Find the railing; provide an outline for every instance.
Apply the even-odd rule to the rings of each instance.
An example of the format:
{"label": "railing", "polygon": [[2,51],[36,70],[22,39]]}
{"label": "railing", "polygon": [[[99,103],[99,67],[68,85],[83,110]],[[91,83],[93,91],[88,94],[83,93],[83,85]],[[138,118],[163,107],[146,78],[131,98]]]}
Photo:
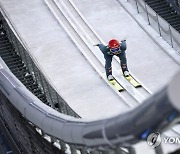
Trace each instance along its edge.
{"label": "railing", "polygon": [[165,20],[160,16],[143,0],[126,0],[129,2],[136,8],[137,12],[143,16],[148,23],[150,25],[158,32],[161,37],[165,40],[176,50],[177,50],[178,54],[180,54],[180,33],[176,30]]}
{"label": "railing", "polygon": [[19,111],[15,108],[2,92],[0,90],[0,118],[9,131],[11,135],[11,137],[15,143],[15,147],[13,144],[10,144],[11,149],[13,153],[20,154],[24,153],[29,154],[64,154],[68,153],[75,154],[135,154],[135,152],[133,148],[127,148],[129,149],[124,148],[123,150],[120,148],[105,150],[97,150],[91,149],[84,147],[80,147],[73,145],[68,144],[61,141],[52,136],[50,136],[46,134],[40,129],[23,117]]}
{"label": "railing", "polygon": [[[21,57],[23,62],[24,62],[31,75],[33,75],[34,78],[38,84],[41,88],[41,89],[46,96],[47,100],[52,108],[56,109],[57,110],[61,113],[62,113],[76,117],[81,117],[76,113],[75,113],[65,101],[56,91],[54,87],[52,87],[52,86],[47,78],[47,77],[44,76],[40,68],[38,68],[37,62],[33,59],[31,55],[28,51],[28,50],[24,44],[25,44],[21,39],[17,33],[12,30],[14,29],[10,27],[5,19],[6,18],[8,18],[5,13],[3,9],[1,8],[3,15],[1,14],[0,15],[0,20],[4,21],[3,22],[3,26],[10,41],[12,43],[14,47]],[[4,18],[3,16],[4,16],[6,17]],[[12,23],[11,26],[13,26]]]}
{"label": "railing", "polygon": [[13,153],[19,154],[24,153],[28,153],[26,154],[32,153],[36,154],[37,153],[41,153],[41,154],[45,153],[50,154],[50,153],[57,154],[63,153],[63,150],[61,150],[56,147],[51,143],[42,137],[36,130],[37,128],[25,119],[16,108],[13,107],[13,106],[1,91],[0,92],[0,103],[1,101],[0,110],[0,115],[1,125],[3,122],[4,126],[2,127],[6,128],[9,133],[8,137],[9,139],[9,145]]}

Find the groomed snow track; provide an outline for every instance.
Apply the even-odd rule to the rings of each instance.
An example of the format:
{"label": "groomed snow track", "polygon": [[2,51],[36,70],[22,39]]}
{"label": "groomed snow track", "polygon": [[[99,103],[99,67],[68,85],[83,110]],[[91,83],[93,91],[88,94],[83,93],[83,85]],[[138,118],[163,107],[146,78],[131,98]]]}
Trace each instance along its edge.
{"label": "groomed snow track", "polygon": [[[78,145],[78,146],[101,149],[103,147],[107,148],[122,147],[129,147],[133,144],[137,143],[141,140],[143,140],[147,137],[145,133],[148,131],[155,131],[162,132],[161,128],[166,128],[177,122],[179,115],[180,107],[179,109],[178,103],[180,98],[178,93],[180,85],[180,73],[177,74],[167,86],[147,100],[143,102],[145,96],[149,95],[150,93],[144,85],[141,88],[137,89],[132,86],[119,75],[119,65],[116,59],[114,61],[114,70],[116,79],[121,83],[126,90],[121,93],[115,92],[131,107],[136,107],[136,109],[109,119],[95,121],[91,121],[73,118],[58,112],[44,104],[25,88],[9,70],[2,60],[1,61],[0,75],[1,83],[1,90],[4,94],[21,113],[26,118],[48,135],[53,136],[69,144]],[[62,4],[55,1],[45,0],[47,5],[67,32],[71,38],[79,48],[88,61],[99,74],[106,84],[105,74],[103,70],[103,65],[104,63],[102,55],[98,53],[98,50],[93,47],[93,44],[103,42],[103,41],[88,24],[83,17],[74,6],[71,1],[62,1]],[[73,14],[75,14],[78,13],[78,20],[74,20]],[[128,100],[133,100],[130,102],[125,99],[129,96]],[[176,116],[172,118],[175,112]],[[78,26],[80,22],[82,26]],[[81,30],[86,28],[86,31]],[[63,12],[62,9],[66,9]],[[70,10],[75,12],[69,12]],[[144,120],[145,116],[147,120]],[[122,129],[126,127],[126,130]]]}
{"label": "groomed snow track", "polygon": [[[104,42],[96,33],[84,18],[71,1],[68,0],[64,1],[59,1],[59,2],[55,0],[51,1],[52,0],[45,0],[45,2],[54,15],[58,21],[63,27],[85,57],[88,61],[99,74],[105,82],[111,86],[108,82],[105,75],[104,68],[104,59],[102,53],[96,49],[93,45],[99,43],[104,43]],[[118,95],[131,107],[135,107],[145,99],[145,96],[148,96],[151,92],[142,84],[143,86],[138,88],[134,88],[122,75],[120,77],[120,66],[117,59],[116,59],[112,62],[114,62],[113,67],[114,76],[119,83],[125,88],[125,91],[121,92],[122,93],[117,92]]]}

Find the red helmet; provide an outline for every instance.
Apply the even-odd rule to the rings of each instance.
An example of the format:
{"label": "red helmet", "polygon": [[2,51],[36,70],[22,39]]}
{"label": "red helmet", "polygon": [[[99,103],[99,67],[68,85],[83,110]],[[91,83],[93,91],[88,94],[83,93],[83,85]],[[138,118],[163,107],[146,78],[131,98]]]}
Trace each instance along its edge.
{"label": "red helmet", "polygon": [[112,39],[110,40],[108,46],[109,44],[109,48],[116,48],[120,47],[120,45],[119,41],[115,39]]}

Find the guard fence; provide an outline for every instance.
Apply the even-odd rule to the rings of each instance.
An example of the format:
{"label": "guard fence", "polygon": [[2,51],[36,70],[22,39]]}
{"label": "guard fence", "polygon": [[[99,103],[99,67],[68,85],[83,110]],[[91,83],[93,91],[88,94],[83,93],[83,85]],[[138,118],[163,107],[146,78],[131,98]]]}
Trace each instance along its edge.
{"label": "guard fence", "polygon": [[154,11],[144,0],[127,0],[127,2],[129,2],[136,8],[137,12],[143,16],[147,23],[153,27],[156,32],[165,40],[176,50],[179,55],[180,55],[180,33],[176,30],[165,20]]}
{"label": "guard fence", "polygon": [[3,9],[1,8],[2,14],[4,15],[0,14],[0,20],[1,20],[3,24],[3,28],[6,32],[7,36],[9,40],[13,45],[13,46],[18,54],[21,58],[23,62],[28,70],[29,73],[31,74],[38,84],[41,90],[45,95],[48,102],[48,105],[62,113],[76,117],[81,117],[76,113],[74,112],[61,96],[57,93],[56,89],[51,85],[53,84],[49,84],[49,79],[43,75],[42,71],[41,70],[37,64],[37,62],[33,59],[31,55],[28,51],[27,46],[23,45],[26,43],[24,42],[23,42],[19,36],[19,34],[14,32],[13,30],[14,30],[13,24],[9,24],[13,27],[10,27],[5,19],[6,18],[8,18],[5,13]]}

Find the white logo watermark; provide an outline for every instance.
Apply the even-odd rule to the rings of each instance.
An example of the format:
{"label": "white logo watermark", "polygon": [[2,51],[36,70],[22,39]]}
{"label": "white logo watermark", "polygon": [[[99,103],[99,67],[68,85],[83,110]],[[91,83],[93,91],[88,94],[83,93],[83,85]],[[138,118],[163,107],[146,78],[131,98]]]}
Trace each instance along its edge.
{"label": "white logo watermark", "polygon": [[164,138],[164,143],[175,144],[180,144],[180,137],[164,137],[163,140]]}
{"label": "white logo watermark", "polygon": [[154,148],[160,145],[161,141],[161,138],[160,133],[152,133],[148,136],[147,140],[147,144],[152,148]]}
{"label": "white logo watermark", "polygon": [[162,142],[166,144],[180,144],[180,137],[161,137],[160,133],[156,132],[157,133],[151,133],[147,138],[147,144],[152,148],[154,148],[160,145]]}

